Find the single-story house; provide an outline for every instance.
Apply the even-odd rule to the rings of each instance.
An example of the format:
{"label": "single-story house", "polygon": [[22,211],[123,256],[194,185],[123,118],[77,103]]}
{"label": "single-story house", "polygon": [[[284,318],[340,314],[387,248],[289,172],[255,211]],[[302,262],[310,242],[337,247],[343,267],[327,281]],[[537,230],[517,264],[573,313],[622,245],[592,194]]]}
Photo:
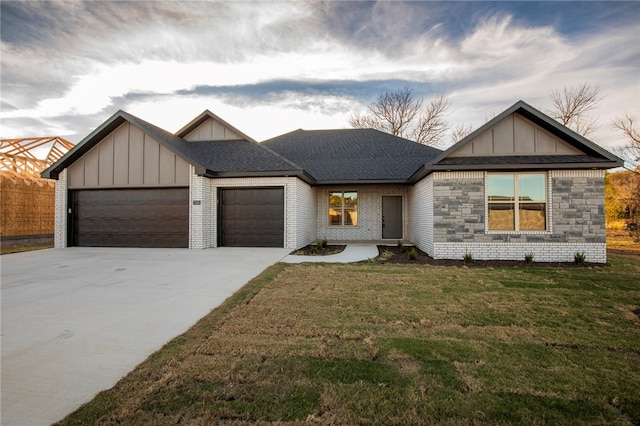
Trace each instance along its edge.
{"label": "single-story house", "polygon": [[522,259],[531,252],[537,261],[573,261],[575,253],[584,252],[588,262],[606,262],[604,195],[604,170],[623,165],[619,158],[527,104],[521,100],[454,145],[443,151],[371,129],[297,130],[260,143],[207,110],[173,134],[125,112],[117,112],[41,175],[56,180],[56,211],[55,246],[178,247],[200,249],[224,246],[259,246],[297,249],[322,238],[332,242],[411,242],[435,259],[460,259],[468,252],[475,259]]}

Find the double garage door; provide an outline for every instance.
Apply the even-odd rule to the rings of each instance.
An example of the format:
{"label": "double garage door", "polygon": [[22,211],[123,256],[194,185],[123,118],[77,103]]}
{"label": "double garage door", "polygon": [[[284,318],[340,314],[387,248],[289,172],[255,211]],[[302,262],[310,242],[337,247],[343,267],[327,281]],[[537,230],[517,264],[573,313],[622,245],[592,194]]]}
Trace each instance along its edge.
{"label": "double garage door", "polygon": [[188,188],[146,188],[144,189],[119,189],[79,190],[70,192],[71,222],[70,245],[90,247],[189,247],[189,195]]}
{"label": "double garage door", "polygon": [[[101,247],[189,247],[189,188],[146,188],[134,189],[78,190],[70,192],[70,222],[69,245]],[[284,193],[283,188],[219,189],[218,244],[224,246],[253,247],[284,247]]]}

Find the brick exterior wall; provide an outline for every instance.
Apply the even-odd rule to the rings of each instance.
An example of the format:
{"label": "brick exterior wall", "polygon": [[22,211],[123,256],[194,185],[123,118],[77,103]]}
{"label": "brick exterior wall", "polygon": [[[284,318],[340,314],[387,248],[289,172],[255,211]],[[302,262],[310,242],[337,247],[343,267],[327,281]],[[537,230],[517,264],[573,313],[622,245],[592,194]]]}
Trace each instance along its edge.
{"label": "brick exterior wall", "polygon": [[461,259],[466,253],[471,253],[475,259],[523,260],[526,253],[533,253],[536,261],[572,262],[576,252],[584,252],[588,262],[606,263],[606,237],[604,213],[604,172],[599,170],[567,170],[548,172],[547,216],[548,230],[535,232],[486,231],[487,209],[484,192],[486,176],[485,172],[434,172],[434,245],[433,258]]}
{"label": "brick exterior wall", "polygon": [[194,166],[190,166],[189,213],[189,226],[190,230],[189,241],[189,248],[194,249],[203,249],[215,246],[215,241],[216,223],[214,219],[215,215],[215,207],[213,189],[209,179],[195,174]]}
{"label": "brick exterior wall", "polygon": [[434,249],[433,220],[433,175],[430,175],[419,182],[409,189],[409,239],[420,249],[431,256],[433,256]]}
{"label": "brick exterior wall", "polygon": [[59,174],[58,179],[55,183],[55,215],[54,219],[55,223],[54,240],[54,248],[63,248],[67,247],[67,225],[68,193],[67,178],[69,170],[65,169]]}
{"label": "brick exterior wall", "polygon": [[[382,196],[403,196],[403,237],[408,239],[408,205],[407,200],[408,194],[407,187],[398,185],[392,186],[372,185],[374,186],[351,186],[321,187],[316,189],[317,203],[317,238],[332,241],[371,241],[382,240]],[[329,226],[328,204],[330,191],[358,191],[358,226]]]}
{"label": "brick exterior wall", "polygon": [[296,191],[292,197],[295,201],[296,208],[295,219],[291,220],[295,223],[295,250],[310,244],[317,239],[316,232],[317,217],[316,210],[316,201],[315,189],[301,180],[295,179],[295,185],[291,188]]}
{"label": "brick exterior wall", "polygon": [[[585,252],[587,262],[606,262],[606,237],[604,207],[604,172],[599,170],[549,171],[548,176],[548,230],[536,232],[506,232],[486,231],[487,210],[485,195],[486,174],[482,172],[435,172],[412,187],[383,185],[338,187],[312,187],[295,177],[214,179],[197,176],[191,166],[190,187],[190,248],[198,249],[217,247],[217,189],[237,187],[283,187],[285,195],[285,247],[293,250],[311,243],[318,238],[336,241],[374,241],[382,239],[382,195],[403,196],[403,218],[404,238],[412,241],[422,250],[434,258],[460,259],[468,252],[476,259],[494,259],[523,260],[526,253],[533,253],[536,261],[571,262],[576,252]],[[335,190],[358,191],[358,227],[328,226],[328,193]],[[68,174],[66,168],[60,174],[55,187],[55,225],[54,244],[57,249],[67,247]]]}

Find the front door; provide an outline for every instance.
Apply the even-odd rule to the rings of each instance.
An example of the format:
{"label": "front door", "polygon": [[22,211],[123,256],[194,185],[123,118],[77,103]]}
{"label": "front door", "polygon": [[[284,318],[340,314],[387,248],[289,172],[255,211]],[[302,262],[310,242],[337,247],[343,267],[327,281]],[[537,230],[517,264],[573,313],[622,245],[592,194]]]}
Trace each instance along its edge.
{"label": "front door", "polygon": [[402,196],[382,196],[382,239],[402,239],[403,237],[402,202]]}

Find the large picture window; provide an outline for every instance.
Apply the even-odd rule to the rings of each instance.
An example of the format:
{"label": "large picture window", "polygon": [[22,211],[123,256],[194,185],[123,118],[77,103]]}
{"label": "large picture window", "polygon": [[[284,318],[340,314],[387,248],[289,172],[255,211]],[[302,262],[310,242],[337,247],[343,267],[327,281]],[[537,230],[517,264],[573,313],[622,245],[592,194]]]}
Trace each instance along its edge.
{"label": "large picture window", "polygon": [[489,231],[543,231],[547,229],[547,219],[546,173],[488,173],[487,178],[488,227]]}
{"label": "large picture window", "polygon": [[358,196],[356,191],[350,192],[338,191],[329,193],[329,226],[357,226],[358,222]]}

